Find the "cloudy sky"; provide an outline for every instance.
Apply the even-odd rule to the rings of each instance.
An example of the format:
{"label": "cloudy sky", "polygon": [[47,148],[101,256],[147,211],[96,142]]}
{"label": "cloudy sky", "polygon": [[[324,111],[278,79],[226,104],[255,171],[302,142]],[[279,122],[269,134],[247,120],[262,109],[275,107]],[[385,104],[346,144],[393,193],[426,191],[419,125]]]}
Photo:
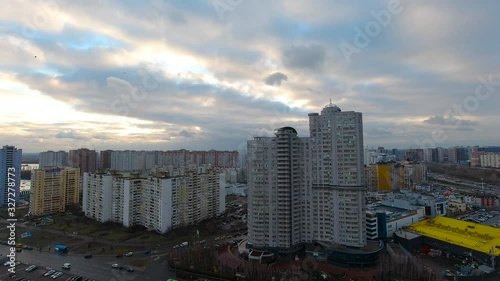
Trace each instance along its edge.
{"label": "cloudy sky", "polygon": [[499,145],[500,63],[499,1],[411,1],[249,0],[170,0],[112,1],[28,0],[22,1],[5,1],[0,12],[0,144],[16,145],[27,152],[85,147],[97,149],[241,149],[252,136],[271,135],[274,129],[285,125],[295,127],[301,136],[308,136],[307,113],[320,111],[330,100],[344,111],[358,111],[364,114],[364,145],[402,148],[422,146]]}

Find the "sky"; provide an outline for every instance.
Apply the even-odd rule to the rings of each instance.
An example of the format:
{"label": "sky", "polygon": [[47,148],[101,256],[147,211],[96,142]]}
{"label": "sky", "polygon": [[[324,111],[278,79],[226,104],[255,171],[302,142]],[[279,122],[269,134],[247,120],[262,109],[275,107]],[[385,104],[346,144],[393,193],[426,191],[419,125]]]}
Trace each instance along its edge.
{"label": "sky", "polygon": [[318,112],[331,101],[343,110],[363,112],[364,145],[370,147],[404,148],[415,147],[445,147],[459,145],[499,145],[500,63],[499,1],[428,1],[232,0],[170,0],[112,1],[26,0],[5,2],[0,14],[0,145],[16,145],[25,152],[73,149],[83,147],[99,150],[109,149],[168,150],[184,148],[194,150],[240,150],[246,147],[246,141],[256,136],[272,136],[277,128],[291,125],[304,137],[308,136],[308,113]]}

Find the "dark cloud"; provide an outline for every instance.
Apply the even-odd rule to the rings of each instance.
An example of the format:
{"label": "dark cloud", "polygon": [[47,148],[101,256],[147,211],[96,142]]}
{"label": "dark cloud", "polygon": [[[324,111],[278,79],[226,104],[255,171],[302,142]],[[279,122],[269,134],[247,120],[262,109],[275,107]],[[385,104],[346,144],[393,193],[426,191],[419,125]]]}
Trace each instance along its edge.
{"label": "dark cloud", "polygon": [[267,85],[276,86],[280,86],[282,82],[283,81],[287,81],[288,79],[288,77],[284,74],[280,72],[277,72],[270,75],[264,80]]}
{"label": "dark cloud", "polygon": [[322,67],[326,58],[326,51],[324,47],[320,45],[298,46],[293,45],[293,46],[286,48],[282,51],[282,58],[283,62],[286,67],[301,69],[317,69]]}
{"label": "dark cloud", "polygon": [[436,116],[432,116],[422,122],[435,125],[446,125],[461,126],[459,125],[466,126],[476,125],[479,123],[478,122],[470,120],[456,118],[451,116],[450,117]]}
{"label": "dark cloud", "polygon": [[179,133],[180,136],[188,138],[192,137],[196,135],[195,133],[187,130],[181,130]]}

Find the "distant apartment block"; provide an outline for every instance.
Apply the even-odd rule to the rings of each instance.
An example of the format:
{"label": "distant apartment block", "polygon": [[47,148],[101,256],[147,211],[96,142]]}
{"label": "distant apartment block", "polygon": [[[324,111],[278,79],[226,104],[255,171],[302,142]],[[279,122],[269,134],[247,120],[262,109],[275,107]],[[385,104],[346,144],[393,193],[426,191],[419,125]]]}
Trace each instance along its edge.
{"label": "distant apartment block", "polygon": [[15,199],[19,198],[21,177],[22,150],[17,148],[13,146],[4,146],[0,151],[0,207],[8,206],[9,198],[11,198],[11,203],[14,198],[9,194],[13,193],[15,195]]}
{"label": "distant apartment block", "polygon": [[471,152],[470,161],[470,166],[473,167],[480,167],[481,165],[481,155],[483,155],[483,152],[481,151],[473,151]]}
{"label": "distant apartment block", "polygon": [[500,168],[500,153],[488,152],[484,153],[483,152],[480,156],[480,166],[483,167],[487,167]]}
{"label": "distant apartment block", "polygon": [[392,191],[402,189],[413,189],[418,185],[427,181],[427,167],[425,164],[402,161],[403,162],[384,164],[375,164],[365,167],[366,179],[366,186],[369,191]]}
{"label": "distant apartment block", "polygon": [[193,225],[210,218],[215,217],[225,212],[225,175],[214,170],[206,170],[200,169],[196,171],[172,172],[167,171],[154,175],[149,175],[138,173],[116,173],[112,174],[90,173],[84,173],[83,196],[83,209],[87,217],[103,222],[110,221],[120,223],[127,227],[142,225],[163,234],[172,229],[183,226]]}
{"label": "distant apartment block", "polygon": [[67,207],[78,205],[80,196],[79,190],[80,174],[79,168],[61,168],[56,167],[52,168],[48,168],[33,170],[31,178],[30,203],[30,213],[35,216],[59,213],[65,211]]}
{"label": "distant apartment block", "polygon": [[384,149],[376,149],[372,148],[372,149],[365,148],[364,155],[364,164],[367,165],[379,163],[384,163],[396,161],[397,159],[395,154],[390,154],[386,153]]}
{"label": "distant apartment block", "polygon": [[110,150],[103,150],[105,151],[100,151],[99,155],[98,168],[98,169],[103,170],[109,169],[111,168],[112,152],[114,151]]}
{"label": "distant apartment block", "polygon": [[166,151],[143,151],[128,150],[124,151],[111,151],[110,162],[110,169],[120,171],[139,171],[151,169],[155,167],[163,167],[167,166],[180,167],[207,165],[209,165],[214,168],[234,168],[238,167],[238,157],[239,153],[236,151],[218,151],[214,150],[206,151],[190,151],[186,150]]}
{"label": "distant apartment block", "polygon": [[97,168],[97,153],[95,150],[91,150],[84,148],[74,150],[70,150],[68,157],[68,166],[76,168],[80,168],[81,175],[86,172],[95,172]]}
{"label": "distant apartment block", "polygon": [[469,149],[465,147],[451,147],[453,148],[448,148],[448,161],[455,164],[467,165],[469,160]]}
{"label": "distant apartment block", "polygon": [[39,153],[39,168],[42,169],[46,167],[63,167],[68,165],[68,152],[64,151],[47,151]]}

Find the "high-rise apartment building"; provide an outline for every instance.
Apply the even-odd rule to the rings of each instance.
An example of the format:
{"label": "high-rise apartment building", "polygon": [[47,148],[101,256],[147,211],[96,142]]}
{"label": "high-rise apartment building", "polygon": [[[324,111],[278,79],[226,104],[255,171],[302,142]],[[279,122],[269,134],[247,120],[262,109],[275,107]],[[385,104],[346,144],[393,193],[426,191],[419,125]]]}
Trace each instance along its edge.
{"label": "high-rise apartment building", "polygon": [[488,152],[486,153],[484,153],[479,156],[480,164],[481,167],[487,167],[500,168],[500,153]]}
{"label": "high-rise apartment building", "polygon": [[315,113],[309,114],[310,138],[299,138],[294,128],[286,127],[277,130],[276,137],[266,138],[258,137],[248,143],[248,178],[249,182],[248,197],[249,206],[248,221],[250,242],[257,249],[269,250],[277,252],[291,252],[304,244],[316,241],[353,247],[366,247],[365,188],[365,173],[363,151],[362,117],[361,113],[351,111],[343,112],[336,106],[330,104],[322,110],[321,114]]}
{"label": "high-rise apartment building", "polygon": [[249,235],[254,246],[264,248],[268,247],[283,252],[300,248],[302,241],[301,235],[302,231],[301,227],[301,176],[304,164],[301,152],[301,140],[297,135],[296,130],[290,127],[285,127],[277,130],[276,137],[270,137],[256,138],[248,143],[248,158],[250,169],[249,185],[253,188],[249,188],[248,215]]}
{"label": "high-rise apartment building", "polygon": [[[322,201],[328,210],[333,210],[332,220],[320,220],[322,214],[307,219],[315,219],[320,227],[327,227],[332,229],[332,234],[326,233],[322,237],[327,241],[353,247],[362,247],[366,245],[365,191],[365,180],[364,161],[362,113],[352,111],[342,112],[339,107],[330,104],[323,109],[320,114],[314,113],[309,114],[309,121],[311,145],[311,153],[312,175],[311,181],[313,191],[318,190],[318,202]],[[321,240],[321,237],[315,236],[315,240]]]}
{"label": "high-rise apartment building", "polygon": [[63,167],[68,165],[68,152],[64,151],[47,151],[39,153],[39,168],[42,169],[46,167]]}
{"label": "high-rise apartment building", "polygon": [[[22,150],[17,148],[13,146],[4,146],[0,151],[0,207],[8,206],[8,201],[12,203],[14,198],[12,195],[14,195],[15,199],[19,198],[21,174]],[[12,198],[11,201],[9,201],[9,198]]]}
{"label": "high-rise apartment building", "polygon": [[112,150],[103,150],[105,151],[100,151],[99,158],[99,163],[98,168],[104,170],[109,169],[111,168]]}
{"label": "high-rise apartment building", "polygon": [[79,168],[62,168],[54,167],[52,168],[48,168],[33,170],[31,177],[30,204],[30,211],[32,215],[37,216],[57,213],[66,211],[66,207],[78,205],[80,196],[79,190],[80,174]]}
{"label": "high-rise apartment building", "polygon": [[171,173],[167,172],[160,176],[143,175],[138,173],[118,173],[112,174],[84,173],[83,196],[83,210],[87,216],[102,222],[110,221],[120,223],[127,227],[142,225],[152,230],[162,233],[181,226],[193,225],[205,220],[222,214],[225,210],[225,175],[214,170],[200,171],[192,171]]}
{"label": "high-rise apartment building", "polygon": [[97,167],[97,152],[94,150],[90,150],[86,148],[83,148],[75,150],[70,150],[68,157],[68,165],[71,167],[80,168],[81,175],[86,172],[95,172]]}

